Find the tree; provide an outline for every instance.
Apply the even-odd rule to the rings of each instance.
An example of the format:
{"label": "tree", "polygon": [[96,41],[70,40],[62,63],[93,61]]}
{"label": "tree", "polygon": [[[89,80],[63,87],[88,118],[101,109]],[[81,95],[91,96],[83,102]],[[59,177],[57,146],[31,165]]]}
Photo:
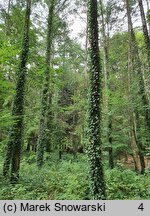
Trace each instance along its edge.
{"label": "tree", "polygon": [[25,85],[26,77],[26,67],[28,55],[29,47],[29,34],[30,20],[31,4],[31,0],[27,0],[27,2],[25,18],[24,32],[22,50],[20,58],[20,63],[18,73],[17,75],[18,77],[16,85],[16,91],[13,104],[12,113],[13,118],[13,122],[12,126],[10,130],[9,138],[7,146],[7,151],[4,163],[3,170],[3,174],[5,177],[8,173],[10,164],[11,162],[11,180],[16,183],[19,177],[20,159],[21,148],[22,142],[23,128],[24,108]]}
{"label": "tree", "polygon": [[147,58],[149,69],[150,72],[150,38],[149,38],[147,26],[146,19],[144,11],[144,9],[143,5],[142,0],[138,0],[138,2],[140,10],[141,17],[142,23],[142,25],[144,36],[145,45],[147,53]]}
{"label": "tree", "polygon": [[105,189],[105,183],[103,170],[102,159],[102,152],[101,148],[102,148],[101,134],[102,112],[101,114],[102,100],[102,70],[100,62],[99,50],[98,39],[98,23],[97,19],[98,15],[97,8],[97,0],[89,0],[88,3],[88,30],[90,49],[90,82],[89,115],[89,145],[90,143],[89,150],[90,170],[91,186],[92,194],[94,199],[104,199],[106,198]]}
{"label": "tree", "polygon": [[149,38],[150,36],[150,9],[149,2],[150,1],[146,0],[147,8],[147,18],[148,26]]}
{"label": "tree", "polygon": [[[109,89],[111,92],[111,85],[109,82],[110,73],[109,68],[109,27],[108,27],[110,23],[110,18],[108,18],[108,14],[106,14],[106,17],[107,23],[105,23],[104,12],[104,4],[102,0],[100,0],[100,10],[101,14],[102,32],[103,45],[104,55],[104,69],[105,85],[105,89],[106,95],[108,92]],[[109,156],[109,166],[112,170],[114,167],[113,151],[112,142],[112,123],[111,106],[110,101],[107,95],[106,96],[106,105],[108,119],[107,126],[108,130],[107,128],[108,133],[107,134],[109,146],[108,148]],[[110,10],[109,15],[110,17],[111,12]]]}
{"label": "tree", "polygon": [[[52,28],[53,22],[54,12],[55,0],[52,0],[50,5],[49,8],[48,18],[47,23],[48,21],[47,30],[47,42],[46,59],[44,79],[43,90],[42,94],[41,107],[40,125],[39,128],[39,135],[37,145],[37,163],[38,167],[41,167],[43,163],[44,146],[45,148],[46,146],[46,140],[45,142],[46,136],[46,117],[48,105],[47,102],[48,102],[48,96],[52,97],[49,94],[49,89],[50,71],[50,60],[51,56],[52,40],[53,26]],[[49,99],[50,102],[52,100],[50,99]]]}
{"label": "tree", "polygon": [[[129,44],[128,59],[128,81],[129,97],[129,101],[135,100],[135,98],[131,92],[131,88],[132,78],[136,75],[135,73],[136,69],[138,71],[139,87],[138,93],[141,98],[143,104],[145,119],[148,125],[149,124],[147,121],[148,109],[146,108],[145,110],[145,105],[148,105],[148,102],[146,96],[144,82],[141,70],[141,63],[139,57],[139,53],[136,39],[135,34],[133,28],[131,17],[131,7],[130,3],[132,3],[128,0],[126,0],[126,5],[128,21]],[[139,111],[131,102],[130,112],[129,110],[130,115],[130,119],[131,131],[130,130],[131,145],[133,152],[133,156],[135,163],[136,170],[140,170],[143,175],[145,168],[144,156],[142,152],[143,148],[142,144],[139,138],[140,125],[139,116]],[[140,169],[138,163],[139,165],[139,160],[140,158],[141,171]]]}

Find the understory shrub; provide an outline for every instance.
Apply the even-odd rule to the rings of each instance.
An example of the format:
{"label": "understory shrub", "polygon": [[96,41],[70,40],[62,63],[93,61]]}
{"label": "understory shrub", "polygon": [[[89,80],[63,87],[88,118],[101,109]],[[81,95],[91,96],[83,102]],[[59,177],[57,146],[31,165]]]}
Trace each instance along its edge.
{"label": "understory shrub", "polygon": [[[23,158],[21,163],[19,184],[13,185],[1,175],[2,171],[2,167],[0,167],[0,199],[7,200],[13,200],[15,199],[26,200],[82,200],[91,199],[90,194],[90,182],[88,177],[89,173],[87,160],[86,156],[79,156],[75,161],[72,156],[68,156],[62,160],[58,160],[58,156],[54,155],[46,157],[45,163],[41,169],[38,169],[35,162],[35,156],[31,155],[28,159]],[[148,170],[145,175],[137,175],[135,172],[128,169],[124,169],[119,167],[112,170],[107,168],[105,172],[106,187],[107,193],[107,199],[112,200],[118,199],[122,200],[127,199],[132,200],[139,199],[150,199],[150,179]]]}

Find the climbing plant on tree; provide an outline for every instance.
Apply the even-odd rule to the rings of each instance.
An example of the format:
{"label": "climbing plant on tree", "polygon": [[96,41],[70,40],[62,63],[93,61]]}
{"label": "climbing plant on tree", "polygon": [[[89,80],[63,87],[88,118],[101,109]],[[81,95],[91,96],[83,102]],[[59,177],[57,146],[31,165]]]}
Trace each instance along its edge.
{"label": "climbing plant on tree", "polygon": [[11,162],[11,181],[16,182],[18,182],[17,181],[19,177],[20,157],[21,148],[23,131],[23,125],[24,105],[24,99],[25,93],[24,95],[25,90],[26,72],[26,67],[29,48],[29,34],[30,18],[31,4],[31,0],[27,0],[26,12],[25,17],[25,21],[24,32],[22,49],[19,68],[17,76],[16,91],[13,103],[12,114],[13,118],[13,122],[12,126],[10,130],[9,138],[7,146],[7,150],[3,168],[3,175],[5,176],[7,175],[9,171],[10,164]]}
{"label": "climbing plant on tree", "polygon": [[90,59],[90,67],[89,71],[90,75],[90,84],[89,107],[89,153],[90,169],[91,187],[91,191],[94,199],[104,199],[106,198],[105,189],[105,183],[103,170],[102,159],[102,152],[101,148],[102,148],[101,134],[102,112],[101,114],[102,100],[102,70],[101,66],[99,53],[98,36],[98,22],[97,18],[98,14],[97,9],[97,0],[89,0],[88,3],[88,30],[90,49],[89,47]]}

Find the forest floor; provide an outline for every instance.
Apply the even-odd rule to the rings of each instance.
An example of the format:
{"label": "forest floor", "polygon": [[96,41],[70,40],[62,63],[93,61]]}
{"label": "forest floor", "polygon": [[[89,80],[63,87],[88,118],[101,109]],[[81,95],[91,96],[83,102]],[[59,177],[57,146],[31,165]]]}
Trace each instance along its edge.
{"label": "forest floor", "polygon": [[[92,199],[90,192],[90,185],[88,164],[86,155],[79,155],[77,159],[73,159],[72,155],[64,155],[62,160],[58,160],[58,154],[46,155],[45,160],[43,167],[39,170],[36,165],[36,156],[33,152],[28,155],[24,155],[22,159],[20,170],[20,179],[18,184],[14,185],[10,184],[9,180],[6,180],[2,175],[2,163],[0,166],[0,200],[13,200],[15,199],[26,200],[83,200]],[[147,170],[145,175],[138,175],[133,171],[124,167],[121,163],[117,163],[116,167],[112,170],[108,169],[107,165],[105,163],[105,174],[107,194],[107,199],[111,200],[120,199],[120,200],[129,199],[137,200],[144,199],[150,199],[150,172]],[[0,158],[0,161],[3,161],[3,158]]]}

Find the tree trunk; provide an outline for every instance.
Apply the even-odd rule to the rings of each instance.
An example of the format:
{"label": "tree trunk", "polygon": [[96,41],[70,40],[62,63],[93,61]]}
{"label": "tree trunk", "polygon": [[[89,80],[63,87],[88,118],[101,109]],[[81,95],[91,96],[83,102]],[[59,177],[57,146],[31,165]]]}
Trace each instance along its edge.
{"label": "tree trunk", "polygon": [[[148,68],[149,73],[150,71],[150,38],[149,38],[147,26],[146,19],[143,6],[142,0],[138,0],[138,2],[140,10],[141,17],[142,23],[142,25],[144,36],[145,45],[147,54]],[[148,95],[147,97],[146,92],[144,88],[141,88],[142,97],[143,103],[144,108],[145,106],[145,120],[149,131],[150,133],[150,105],[148,99]],[[144,80],[143,82],[143,87],[144,85]],[[142,80],[141,81],[142,83]]]}
{"label": "tree trunk", "polygon": [[8,3],[8,8],[6,14],[6,35],[8,35],[9,36],[11,32],[10,18],[10,10],[11,4],[11,0],[9,0]]}
{"label": "tree trunk", "polygon": [[86,32],[85,45],[85,61],[84,70],[84,74],[86,82],[85,81],[85,86],[87,86],[88,69],[87,61],[88,57],[88,25],[86,28]]}
{"label": "tree trunk", "polygon": [[109,125],[108,129],[109,129],[108,133],[109,143],[109,166],[112,170],[114,167],[114,160],[113,155],[112,140],[112,123],[110,118],[109,120]]}
{"label": "tree trunk", "polygon": [[45,73],[43,90],[42,94],[41,109],[41,113],[39,131],[39,135],[37,145],[37,166],[40,167],[41,167],[43,163],[44,149],[46,146],[46,119],[47,109],[49,108],[47,103],[48,103],[49,86],[50,74],[49,75],[50,67],[51,50],[52,46],[52,28],[54,12],[54,0],[52,0],[51,4],[49,8],[48,21],[48,25],[47,42],[46,61],[46,68]]}
{"label": "tree trunk", "polygon": [[[131,106],[129,110],[130,116],[131,132],[130,130],[131,136],[131,147],[133,152],[133,156],[135,163],[135,169],[137,169],[142,172],[143,166],[144,156],[142,156],[142,151],[141,153],[142,145],[140,141],[138,135],[136,135],[136,126],[138,126],[138,134],[140,129],[139,127],[140,125],[139,124],[135,126],[139,121],[138,122],[137,116],[139,116],[138,112],[139,112],[137,108],[133,106],[133,98],[131,90],[132,76],[135,76],[134,71],[136,69],[137,69],[139,78],[139,92],[138,92],[141,97],[143,105],[145,118],[145,121],[148,123],[146,118],[147,114],[147,109],[145,109],[145,102],[146,104],[148,103],[145,91],[145,89],[143,77],[141,69],[141,63],[139,57],[138,51],[138,47],[136,41],[135,34],[133,28],[131,17],[131,9],[130,4],[128,0],[125,0],[127,12],[128,22],[129,43],[128,60],[128,80],[129,98],[130,106]],[[140,160],[141,167],[140,169],[138,164],[139,164],[138,160]],[[134,113],[136,113],[135,118],[137,120],[134,120]],[[137,151],[140,156],[141,157],[137,157]],[[136,150],[137,148],[138,150],[138,151]]]}
{"label": "tree trunk", "polygon": [[102,29],[103,42],[104,56],[104,74],[106,97],[106,102],[105,106],[108,114],[108,135],[109,151],[109,166],[112,170],[114,167],[113,151],[112,144],[112,115],[110,114],[111,112],[111,105],[109,101],[108,94],[107,96],[108,88],[111,92],[110,84],[108,84],[109,80],[109,47],[108,43],[109,45],[108,39],[109,41],[109,31],[107,35],[106,33],[106,29],[105,27],[106,25],[104,21],[104,8],[103,0],[100,0],[100,9],[101,13]]}
{"label": "tree trunk", "polygon": [[90,54],[90,99],[89,103],[90,107],[89,114],[89,142],[90,146],[89,149],[90,171],[91,183],[91,188],[92,194],[94,199],[104,199],[106,198],[105,189],[105,183],[103,170],[102,159],[102,150],[101,132],[100,128],[102,123],[102,116],[101,112],[102,102],[102,71],[100,61],[99,51],[98,38],[98,25],[97,16],[98,18],[97,9],[97,0],[89,0],[88,3],[88,25],[89,29],[88,36],[89,34]]}
{"label": "tree trunk", "polygon": [[[147,8],[147,13],[149,13],[150,8],[149,4],[149,0],[146,0]],[[149,37],[150,39],[150,23],[149,21],[148,26]]]}
{"label": "tree trunk", "polygon": [[134,128],[132,126],[130,133],[130,144],[132,151],[132,155],[135,167],[135,171],[138,172],[140,172],[141,169],[139,159],[138,151],[137,144],[137,140],[136,140]]}
{"label": "tree trunk", "polygon": [[145,14],[143,6],[142,0],[138,0],[138,2],[140,10],[141,18],[142,22],[142,26],[144,35],[145,46],[147,51],[147,58],[149,69],[149,73],[150,71],[150,38],[149,38],[147,26]]}
{"label": "tree trunk", "polygon": [[20,64],[18,73],[18,77],[16,87],[16,93],[14,99],[12,111],[13,120],[14,120],[10,133],[8,143],[7,151],[4,164],[3,170],[3,174],[4,176],[8,174],[11,160],[12,158],[11,171],[11,180],[16,183],[19,176],[20,158],[21,146],[22,142],[23,126],[24,105],[25,88],[26,78],[26,66],[28,54],[29,46],[29,34],[30,18],[31,4],[31,0],[27,0],[27,5],[26,9],[25,22],[24,31],[23,44],[22,51],[20,59]]}
{"label": "tree trunk", "polygon": [[135,121],[136,121],[134,125],[134,129],[135,135],[136,140],[139,151],[139,153],[138,151],[140,161],[141,169],[141,174],[144,174],[145,170],[145,166],[144,153],[143,155],[144,148],[141,142],[139,137],[138,136],[140,128],[140,124],[139,115],[137,111],[135,114]]}
{"label": "tree trunk", "polygon": [[50,153],[52,149],[52,130],[53,132],[52,123],[53,117],[51,108],[52,104],[52,94],[50,93],[49,92],[47,106],[46,121],[46,131],[45,138],[46,152],[49,152]]}

